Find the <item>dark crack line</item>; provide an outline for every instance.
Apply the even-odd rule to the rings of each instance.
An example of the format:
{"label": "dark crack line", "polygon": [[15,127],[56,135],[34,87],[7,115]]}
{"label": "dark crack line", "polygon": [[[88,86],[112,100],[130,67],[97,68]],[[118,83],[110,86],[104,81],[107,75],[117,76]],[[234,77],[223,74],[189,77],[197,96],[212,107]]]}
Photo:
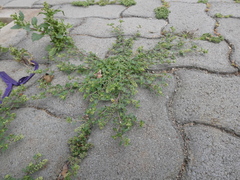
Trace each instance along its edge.
{"label": "dark crack line", "polygon": [[215,71],[200,67],[190,66],[182,66],[178,65],[174,66],[174,65],[172,66],[167,66],[160,68],[152,68],[146,69],[147,72],[154,73],[161,73],[165,71],[176,71],[180,69],[195,70],[197,70],[204,71],[205,73],[218,75],[225,77],[223,76],[238,76],[240,75],[239,72],[235,71],[237,72],[223,72]]}
{"label": "dark crack line", "polygon": [[235,51],[235,47],[228,39],[224,39],[225,41],[228,45],[230,50],[228,55],[229,57],[229,62],[231,63],[231,67],[232,66],[238,70],[238,72],[240,72],[240,68],[236,63],[236,62],[233,58],[233,54]]}
{"label": "dark crack line", "polygon": [[183,123],[182,125],[183,127],[190,126],[197,126],[202,125],[200,126],[205,126],[217,129],[232,136],[236,138],[240,138],[240,133],[236,133],[234,130],[221,126],[219,126],[203,122],[202,122],[190,121],[192,122]]}
{"label": "dark crack line", "polygon": [[180,85],[179,84],[179,77],[174,73],[173,72],[176,82],[176,84],[174,90],[169,98],[168,102],[167,103],[167,111],[169,119],[170,120],[171,120],[173,126],[179,136],[180,138],[181,136],[182,141],[180,141],[182,148],[184,158],[176,178],[177,180],[181,180],[182,179],[184,174],[186,173],[189,162],[189,150],[188,152],[189,146],[186,140],[186,134],[184,130],[183,125],[179,124],[176,119],[175,116],[174,110],[173,108],[174,98],[176,94],[177,90],[178,89]]}
{"label": "dark crack line", "polygon": [[65,119],[68,118],[61,115],[58,115],[54,113],[53,113],[45,108],[38,107],[36,106],[28,105],[23,108],[32,108],[46,112],[47,114],[53,117],[60,119]]}

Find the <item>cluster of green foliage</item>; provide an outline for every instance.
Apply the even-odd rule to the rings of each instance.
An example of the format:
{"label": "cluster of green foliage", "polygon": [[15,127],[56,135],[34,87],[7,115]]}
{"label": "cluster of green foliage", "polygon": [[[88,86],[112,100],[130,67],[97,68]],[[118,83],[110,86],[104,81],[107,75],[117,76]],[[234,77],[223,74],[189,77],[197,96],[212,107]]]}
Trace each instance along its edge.
{"label": "cluster of green foliage", "polygon": [[[174,32],[174,28],[169,32],[164,32],[164,36],[160,38],[159,42],[152,50],[145,50],[141,47],[138,48],[136,53],[132,51],[133,42],[137,39],[137,35],[130,38],[125,38],[120,24],[118,27],[113,24],[109,24],[113,29],[113,31],[116,35],[117,39],[113,46],[109,51],[109,56],[103,59],[101,59],[92,53],[83,55],[82,52],[72,51],[73,54],[68,55],[59,53],[60,61],[57,57],[55,60],[59,69],[67,74],[75,76],[79,74],[85,77],[83,81],[74,80],[63,85],[40,84],[45,93],[50,93],[55,96],[65,99],[71,93],[81,92],[83,96],[90,103],[84,115],[80,120],[84,122],[80,127],[76,129],[77,135],[73,137],[68,141],[72,156],[71,160],[82,159],[87,155],[88,151],[93,145],[87,142],[93,127],[98,126],[101,130],[109,123],[113,125],[113,134],[112,138],[119,139],[120,144],[126,145],[130,145],[130,139],[125,135],[135,125],[142,127],[145,123],[141,120],[138,120],[135,115],[128,112],[129,107],[133,107],[138,108],[140,102],[134,99],[134,95],[136,94],[139,87],[147,88],[153,91],[157,94],[162,94],[162,86],[166,85],[165,80],[165,74],[154,74],[146,70],[152,65],[174,62],[177,56],[181,56],[191,52],[195,52],[206,53],[206,50],[198,48],[195,44],[189,43],[182,37],[177,36]],[[75,65],[65,61],[65,59],[74,58],[76,55],[82,63]],[[78,165],[73,163],[76,171]],[[67,121],[71,121],[70,117]]]}
{"label": "cluster of green foliage", "polygon": [[112,0],[114,1],[106,0],[100,0],[96,2],[94,1],[96,0],[88,0],[86,1],[75,1],[71,3],[72,5],[77,6],[82,6],[87,7],[93,5],[98,5],[103,6],[111,4],[120,4],[125,6],[128,7],[136,4],[135,0]]}
{"label": "cluster of green foliage", "polygon": [[215,16],[215,17],[220,18],[228,18],[233,16],[231,15],[224,15],[220,13],[216,13]]}
{"label": "cluster of green foliage", "polygon": [[198,0],[198,3],[202,3],[207,4],[208,2],[208,0]]}
{"label": "cluster of green foliage", "polygon": [[[51,94],[64,100],[71,93],[81,93],[89,103],[88,107],[85,111],[84,116],[80,119],[83,123],[80,127],[75,130],[77,134],[68,141],[71,153],[69,161],[71,165],[71,170],[69,170],[68,175],[65,179],[69,179],[73,175],[74,175],[79,167],[78,163],[86,156],[89,150],[93,145],[88,143],[88,139],[91,134],[92,128],[96,126],[102,129],[109,123],[113,125],[113,134],[112,138],[119,139],[120,144],[126,145],[130,145],[130,140],[125,134],[132,129],[134,125],[142,127],[145,123],[127,110],[131,107],[139,108],[140,103],[134,97],[138,91],[136,90],[140,87],[146,88],[158,94],[162,95],[162,86],[167,85],[165,81],[166,73],[155,74],[148,71],[149,67],[153,65],[175,62],[176,57],[184,55],[193,52],[206,53],[207,51],[198,47],[190,40],[186,40],[187,37],[179,36],[174,33],[174,27],[168,32],[163,32],[163,36],[159,40],[155,47],[149,50],[145,50],[140,46],[135,53],[132,50],[133,45],[139,34],[129,38],[125,38],[121,25],[115,26],[113,23],[108,25],[112,27],[113,32],[116,36],[116,41],[110,49],[107,58],[101,59],[92,53],[84,53],[80,51],[72,44],[72,40],[68,45],[63,46],[59,49],[56,48],[55,52],[50,54],[55,57],[51,59],[55,61],[59,70],[67,74],[71,80],[64,85],[54,85],[40,81],[40,87],[44,91],[32,98],[45,98],[47,94]],[[28,30],[33,30],[41,33],[33,36],[35,41],[39,39],[46,34],[50,36],[51,33],[43,33],[45,25],[42,25],[40,31],[35,18],[33,18],[31,24],[24,21],[24,15],[20,12],[18,17],[15,13],[15,29],[22,28]],[[60,11],[50,9],[48,5],[44,3],[44,14],[48,17]],[[48,29],[54,29],[56,24],[51,22],[59,22],[58,20],[45,18],[46,22],[42,24],[48,24]],[[29,174],[34,169],[38,170],[45,164],[43,163],[37,166],[33,165],[28,166],[27,171]],[[75,58],[79,60],[81,65],[72,64],[65,59]],[[21,95],[13,102],[15,107],[15,101],[25,102],[28,97]],[[59,36],[52,36],[51,41],[56,42],[61,41]],[[4,99],[2,107],[6,107],[4,105],[10,97]],[[1,113],[5,113],[9,114],[10,108]],[[84,76],[84,80],[79,80],[79,76]],[[60,27],[65,26],[62,21]],[[71,122],[71,117],[66,119]],[[7,119],[4,116],[3,122]],[[11,121],[15,115],[11,118],[9,117]],[[10,98],[14,97],[13,93]],[[11,176],[6,177],[11,179]],[[131,1],[124,1],[125,3]],[[66,50],[63,52],[59,51]]]}
{"label": "cluster of green foliage", "polygon": [[45,166],[48,161],[49,160],[45,159],[41,160],[42,154],[38,153],[33,156],[34,162],[30,162],[27,167],[23,169],[23,171],[25,174],[22,178],[18,179],[11,177],[13,176],[7,175],[3,178],[6,180],[43,180],[43,177],[39,177],[35,179],[32,177],[30,176],[41,169],[45,167]]}
{"label": "cluster of green foliage", "polygon": [[23,137],[23,135],[19,135],[9,134],[7,132],[9,124],[15,119],[16,115],[16,114],[12,112],[14,109],[18,108],[28,100],[27,96],[22,94],[23,91],[25,91],[25,87],[23,86],[19,86],[19,87],[13,90],[10,97],[7,97],[2,100],[2,104],[0,104],[0,147],[0,151],[4,151],[8,148],[11,143],[21,140]]}
{"label": "cluster of green foliage", "polygon": [[32,17],[31,22],[26,22],[24,19],[24,15],[20,10],[19,14],[16,13],[12,15],[11,16],[14,21],[15,25],[11,28],[14,29],[24,29],[27,31],[35,31],[32,34],[32,40],[35,41],[40,39],[45,35],[49,35],[51,42],[52,44],[54,44],[47,47],[46,48],[49,53],[50,58],[51,57],[65,48],[73,45],[73,41],[71,37],[67,35],[69,34],[68,33],[67,29],[73,27],[69,24],[64,24],[63,20],[59,20],[54,18],[54,15],[59,12],[65,13],[61,10],[53,9],[50,8],[50,5],[45,2],[44,3],[44,8],[42,8],[42,12],[38,13],[45,15],[44,22],[38,25],[38,21],[36,17]]}
{"label": "cluster of green foliage", "polygon": [[8,23],[5,23],[1,21],[0,22],[0,29],[6,25]]}
{"label": "cluster of green foliage", "polygon": [[158,7],[154,9],[155,15],[156,18],[159,19],[167,19],[169,15],[170,11],[171,12],[168,8],[169,8],[169,3],[164,0],[161,0],[161,1],[163,5],[160,7]]}
{"label": "cluster of green foliage", "polygon": [[220,35],[221,36],[214,36],[209,33],[207,33],[203,34],[200,38],[200,40],[204,40],[209,41],[215,43],[219,43],[224,40],[224,37]]}
{"label": "cluster of green foliage", "polygon": [[240,0],[233,0],[237,3],[240,3]]}

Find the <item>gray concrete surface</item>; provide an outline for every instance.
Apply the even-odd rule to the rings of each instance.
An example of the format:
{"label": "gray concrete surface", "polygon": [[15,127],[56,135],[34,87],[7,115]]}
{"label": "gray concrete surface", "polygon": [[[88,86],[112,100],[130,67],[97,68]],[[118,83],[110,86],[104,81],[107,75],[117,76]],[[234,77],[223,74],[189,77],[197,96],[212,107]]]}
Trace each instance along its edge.
{"label": "gray concrete surface", "polygon": [[[47,0],[53,7],[64,11],[66,16],[58,13],[57,18],[62,18],[67,22],[73,24],[70,32],[78,48],[85,51],[96,53],[100,58],[104,58],[116,38],[111,32],[111,28],[106,24],[113,23],[118,24],[119,19],[124,20],[123,27],[126,36],[131,36],[138,31],[142,34],[134,44],[133,50],[136,51],[137,47],[141,46],[145,49],[150,49],[157,43],[162,31],[174,26],[177,33],[195,31],[195,37],[199,37],[204,33],[212,34],[216,31],[225,37],[224,41],[218,44],[197,40],[193,42],[207,50],[209,54],[190,54],[184,57],[177,57],[176,63],[168,65],[158,65],[150,68],[155,70],[166,69],[170,77],[167,81],[169,85],[163,88],[164,96],[156,97],[153,93],[141,88],[135,98],[141,101],[141,106],[138,110],[130,109],[139,119],[144,120],[146,124],[143,128],[135,128],[127,134],[131,139],[131,145],[127,147],[119,146],[117,141],[111,138],[112,132],[110,123],[103,131],[95,128],[89,140],[95,145],[86,158],[82,161],[80,170],[74,180],[200,180],[240,180],[240,174],[240,81],[239,77],[240,65],[240,13],[240,3],[236,3],[232,0],[209,0],[210,8],[206,11],[206,4],[199,3],[195,0],[167,0],[171,12],[167,20],[156,20],[153,10],[161,5],[161,0],[136,0],[136,6],[126,7],[117,5],[82,7],[74,7],[70,5],[72,0]],[[24,134],[25,138],[14,144],[5,152],[0,153],[0,179],[3,179],[4,175],[10,174],[16,178],[20,178],[22,174],[22,169],[30,162],[33,155],[37,153],[43,154],[49,161],[48,165],[33,177],[42,176],[47,180],[52,180],[56,179],[69,155],[67,140],[74,135],[74,129],[82,123],[68,124],[65,117],[71,116],[75,119],[83,114],[87,104],[79,92],[63,101],[51,96],[41,100],[31,101],[15,111],[17,118],[10,124],[8,133]],[[41,59],[46,55],[45,46],[49,44],[49,38],[45,37],[39,41],[35,42],[30,41],[31,34],[21,31],[15,33],[8,29],[0,29],[0,43],[4,46],[12,45],[25,48],[33,54],[36,61],[40,63],[40,69],[49,68],[55,70],[53,84],[63,84],[69,81],[65,75],[57,70],[55,66],[48,59]],[[22,8],[28,10],[42,7],[44,0],[0,0],[0,4],[3,8],[0,12],[0,17],[6,15],[6,11],[12,12]],[[0,71],[5,71],[16,80],[26,75],[27,67],[14,61],[9,54],[0,54]],[[26,84],[26,95],[31,95],[39,92],[36,81],[42,77],[37,74]],[[216,12],[225,15],[234,15],[230,18],[215,18]],[[6,84],[0,80],[0,90],[4,91]],[[3,32],[11,35],[10,37],[2,36]]]}

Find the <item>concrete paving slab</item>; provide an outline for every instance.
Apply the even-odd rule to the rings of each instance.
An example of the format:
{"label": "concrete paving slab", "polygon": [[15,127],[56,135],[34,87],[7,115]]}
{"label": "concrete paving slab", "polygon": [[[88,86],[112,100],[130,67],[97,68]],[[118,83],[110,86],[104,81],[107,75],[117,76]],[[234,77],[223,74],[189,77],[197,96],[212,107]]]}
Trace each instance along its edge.
{"label": "concrete paving slab", "polygon": [[122,14],[123,17],[140,17],[155,18],[154,8],[161,6],[161,2],[158,0],[147,0],[149,1],[143,0],[136,0],[136,5],[132,6],[131,6],[125,10]]}
{"label": "concrete paving slab", "polygon": [[239,30],[240,24],[240,20],[238,19],[234,19],[230,18],[232,19],[221,19],[219,20],[220,26],[218,29],[218,32],[224,36],[230,43],[234,45],[234,47],[232,55],[232,61],[234,61],[239,67],[240,65],[240,43],[239,45],[240,39],[239,35],[240,31],[240,28]]}
{"label": "concrete paving slab", "polygon": [[75,45],[79,48],[77,49],[83,50],[87,52],[91,52],[95,53],[98,57],[103,58],[104,58],[108,51],[112,46],[113,42],[114,44],[116,40],[116,38],[97,38],[89,36],[73,36],[73,38],[75,42]]}
{"label": "concrete paving slab", "polygon": [[1,0],[0,5],[0,6],[5,7],[3,6],[11,1],[12,0]]}
{"label": "concrete paving slab", "polygon": [[33,5],[35,1],[31,0],[24,0],[24,2],[21,0],[12,0],[12,1],[4,5],[5,8],[31,8]]}
{"label": "concrete paving slab", "polygon": [[142,37],[152,38],[156,38],[161,36],[160,32],[163,27],[167,24],[167,22],[163,20],[150,19],[134,18],[123,18],[114,20],[110,20],[98,18],[88,18],[85,23],[80,26],[76,28],[72,31],[72,34],[75,34],[88,35],[96,37],[114,37],[114,34],[112,33],[112,29],[108,24],[114,23],[116,27],[119,23],[120,25],[119,20],[123,20],[124,22],[122,23],[123,31],[125,32],[124,35],[132,35],[137,34],[138,30]]}
{"label": "concrete paving slab", "polygon": [[64,17],[62,16],[69,18],[77,18],[92,17],[111,18],[119,18],[121,13],[126,7],[118,5],[114,5],[100,6],[97,5],[86,7],[72,6],[74,5],[66,4],[68,5],[57,6],[54,8],[59,8],[64,11],[65,16],[61,13],[59,13],[55,16],[58,17]]}
{"label": "concrete paving slab", "polygon": [[[208,50],[208,54],[198,53],[200,52],[186,54],[183,56],[178,56],[175,63],[168,65],[165,66],[170,67],[192,67],[205,69],[210,71],[219,72],[225,72],[229,73],[233,72],[237,72],[237,69],[232,66],[229,60],[229,53],[230,51],[227,43],[224,41],[218,44],[209,42],[207,41],[196,41],[196,40],[192,42],[200,48],[202,48]],[[163,67],[162,64],[151,67],[154,69],[160,69]],[[221,56],[218,56],[220,52]]]}
{"label": "concrete paving slab", "polygon": [[169,10],[172,12],[169,15],[169,22],[168,27],[172,26],[176,28],[176,32],[189,31],[196,31],[196,36],[200,36],[205,33],[213,33],[214,26],[215,24],[215,20],[208,16],[205,11],[206,5],[201,3],[189,3],[171,2]]}
{"label": "concrete paving slab", "polygon": [[141,101],[141,107],[134,111],[139,119],[145,121],[145,126],[142,128],[135,128],[127,134],[131,140],[131,145],[126,147],[119,146],[117,141],[113,140],[110,135],[113,135],[112,127],[109,126],[102,130],[95,129],[89,140],[94,143],[94,147],[90,152],[88,157],[83,160],[78,176],[81,180],[92,179],[103,179],[107,180],[120,179],[167,179],[165,180],[175,179],[183,161],[183,153],[181,149],[180,142],[181,140],[177,138],[177,134],[168,118],[167,111],[165,104],[167,103],[169,96],[174,89],[175,80],[173,78],[169,79],[168,78],[169,86],[163,89],[165,96],[156,97],[156,95],[146,90],[139,90],[139,93],[136,98]]}
{"label": "concrete paving slab", "polygon": [[180,82],[179,87],[174,98],[173,106],[175,114],[176,120],[180,123],[187,123],[191,122],[204,123],[211,125],[218,126],[228,130],[233,131],[238,134],[240,134],[240,123],[239,116],[240,112],[239,108],[240,106],[240,102],[238,98],[240,90],[240,80],[238,76],[217,76],[217,74],[212,74],[205,72],[201,72],[189,70],[181,70],[177,72],[181,81]]}
{"label": "concrete paving slab", "polygon": [[25,136],[22,140],[15,144],[8,150],[0,155],[1,164],[4,164],[4,166],[0,166],[0,176],[2,179],[5,174],[10,174],[14,177],[19,178],[23,175],[22,168],[26,167],[29,163],[33,161],[32,157],[37,153],[41,153],[45,159],[49,159],[49,162],[43,170],[36,174],[35,179],[37,175],[42,176],[46,179],[56,179],[57,175],[61,172],[61,169],[67,159],[69,155],[69,151],[67,143],[68,139],[74,135],[74,130],[77,125],[67,123],[66,120],[49,115],[46,111],[33,108],[22,108],[15,111],[17,116],[17,118],[13,121],[9,127],[8,133],[21,134]]}
{"label": "concrete paving slab", "polygon": [[219,3],[213,2],[215,3],[211,3],[211,7],[209,13],[210,15],[214,17],[216,13],[220,13],[224,15],[232,15],[234,17],[240,17],[240,13],[239,15],[240,9],[240,4],[238,3],[233,3],[235,2],[229,3]]}
{"label": "concrete paving slab", "polygon": [[218,129],[205,126],[201,126],[197,125],[192,127],[186,127],[185,130],[186,131],[189,145],[189,154],[190,152],[187,177],[183,178],[187,180],[206,179],[210,179],[233,180],[238,179],[240,176],[239,168],[240,150],[240,138],[232,136],[232,135],[222,131]]}

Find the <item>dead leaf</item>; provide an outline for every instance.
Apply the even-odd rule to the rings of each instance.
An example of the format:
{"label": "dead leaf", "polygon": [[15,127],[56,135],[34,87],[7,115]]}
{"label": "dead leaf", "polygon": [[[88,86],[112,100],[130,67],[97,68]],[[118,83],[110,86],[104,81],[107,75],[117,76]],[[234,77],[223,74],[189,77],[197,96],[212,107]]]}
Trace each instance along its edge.
{"label": "dead leaf", "polygon": [[64,179],[67,175],[69,162],[67,162],[63,167],[61,172],[58,177],[57,180],[64,180]]}
{"label": "dead leaf", "polygon": [[46,83],[49,83],[53,80],[54,76],[55,75],[50,75],[46,73],[42,78]]}
{"label": "dead leaf", "polygon": [[100,69],[96,74],[94,74],[97,78],[101,78],[102,77],[102,73]]}

